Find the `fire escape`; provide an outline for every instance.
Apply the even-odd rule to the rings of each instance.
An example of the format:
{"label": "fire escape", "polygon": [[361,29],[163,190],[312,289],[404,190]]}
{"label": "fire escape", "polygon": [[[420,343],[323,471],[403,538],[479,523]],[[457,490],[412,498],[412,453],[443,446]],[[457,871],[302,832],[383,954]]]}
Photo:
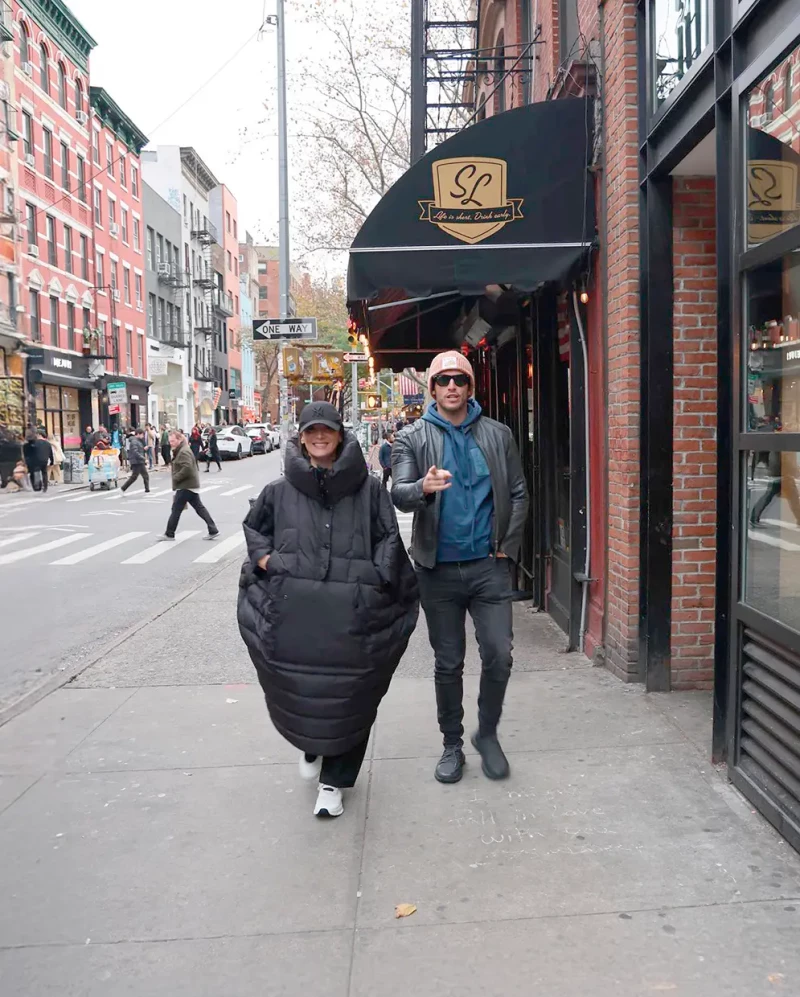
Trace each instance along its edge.
{"label": "fire escape", "polygon": [[[183,291],[191,286],[191,276],[188,271],[181,269],[173,262],[160,262],[158,266],[158,281],[169,289],[173,296],[173,307],[172,320],[166,324],[163,334],[163,340],[167,345],[177,348],[187,349],[189,343],[187,331],[189,327],[189,316],[183,314]],[[181,318],[179,323],[177,316],[177,309],[181,309]]]}
{"label": "fire escape", "polygon": [[[482,101],[498,96],[494,111],[504,111],[505,81],[509,79],[522,90],[522,102],[530,101],[530,79],[538,37],[525,38],[513,46],[503,44],[501,34],[499,47],[480,46],[480,24],[482,0],[473,0],[465,8],[470,12],[461,19],[449,0],[412,0],[411,77],[411,163],[415,162],[442,141],[483,117]],[[523,18],[523,30],[529,33],[530,17]]]}
{"label": "fire escape", "polygon": [[[199,228],[192,229],[191,236],[201,244],[201,250],[197,263],[198,268],[193,280],[194,286],[202,291],[201,314],[194,328],[195,336],[202,336],[206,355],[213,356],[213,335],[214,329],[212,320],[213,298],[215,283],[212,256],[212,246],[218,241],[216,229],[207,219],[203,219]],[[214,382],[213,366],[210,362],[204,365],[195,362],[195,380]]]}

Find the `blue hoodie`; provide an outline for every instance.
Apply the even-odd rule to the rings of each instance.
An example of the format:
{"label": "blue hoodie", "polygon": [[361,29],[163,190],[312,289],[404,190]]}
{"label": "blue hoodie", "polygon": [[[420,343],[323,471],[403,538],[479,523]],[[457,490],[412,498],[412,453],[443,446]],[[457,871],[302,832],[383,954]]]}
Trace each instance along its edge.
{"label": "blue hoodie", "polygon": [[441,493],[441,500],[438,533],[437,562],[469,561],[488,557],[492,549],[493,495],[488,465],[472,434],[471,428],[481,415],[481,406],[473,399],[469,399],[466,419],[457,427],[439,415],[436,403],[431,403],[422,418],[444,431],[444,446],[441,466],[452,474],[452,486]]}

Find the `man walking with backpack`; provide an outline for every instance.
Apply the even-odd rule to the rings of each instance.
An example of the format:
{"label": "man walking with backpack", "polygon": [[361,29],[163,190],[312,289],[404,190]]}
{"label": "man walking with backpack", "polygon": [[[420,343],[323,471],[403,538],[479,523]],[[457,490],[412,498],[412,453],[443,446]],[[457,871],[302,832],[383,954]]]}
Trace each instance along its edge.
{"label": "man walking with backpack", "polygon": [[460,781],[465,760],[463,752],[463,672],[466,643],[465,622],[468,611],[474,622],[482,662],[477,727],[471,742],[481,756],[484,775],[495,780],[507,777],[510,767],[496,735],[512,663],[511,565],[518,559],[528,504],[528,494],[518,450],[508,427],[485,417],[473,395],[476,383],[470,362],[460,353],[452,351],[435,356],[427,378],[433,401],[422,418],[398,434],[392,450],[392,498],[398,510],[415,513],[411,556],[416,564],[422,604],[435,657],[435,682],[438,718],[445,748],[434,775],[443,784]]}
{"label": "man walking with backpack", "polygon": [[127,452],[131,473],[128,479],[121,489],[123,493],[141,476],[143,481],[145,493],[150,493],[150,482],[147,464],[147,456],[145,432],[142,428],[136,430],[135,435],[129,438],[127,445]]}

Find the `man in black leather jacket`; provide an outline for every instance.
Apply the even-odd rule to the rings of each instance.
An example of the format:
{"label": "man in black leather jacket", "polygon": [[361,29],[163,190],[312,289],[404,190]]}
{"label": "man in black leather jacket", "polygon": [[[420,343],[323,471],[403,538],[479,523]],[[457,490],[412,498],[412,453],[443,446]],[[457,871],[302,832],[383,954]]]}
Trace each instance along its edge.
{"label": "man in black leather jacket", "polygon": [[473,618],[481,654],[482,670],[478,708],[479,726],[471,741],[481,755],[483,772],[491,779],[506,778],[510,767],[496,736],[512,662],[511,563],[518,560],[529,497],[517,448],[509,428],[483,416],[474,395],[475,380],[471,365],[461,353],[451,351],[435,357],[427,378],[433,401],[423,418],[397,435],[392,454],[392,498],[398,510],[415,512],[410,552],[417,569],[422,604],[435,657],[435,680],[439,723],[445,748],[434,775],[441,782],[452,783],[461,780],[463,764],[463,678],[466,612]]}

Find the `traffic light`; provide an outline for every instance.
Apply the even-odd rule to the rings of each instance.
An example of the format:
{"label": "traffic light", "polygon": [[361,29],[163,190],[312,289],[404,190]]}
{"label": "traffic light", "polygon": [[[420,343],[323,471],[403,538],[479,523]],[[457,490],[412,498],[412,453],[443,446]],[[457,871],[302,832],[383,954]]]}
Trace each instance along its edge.
{"label": "traffic light", "polygon": [[352,351],[358,347],[358,334],[356,322],[352,318],[348,318],[348,343]]}
{"label": "traffic light", "polygon": [[382,399],[381,395],[371,394],[367,398],[367,409],[372,410],[380,409],[382,406]]}

